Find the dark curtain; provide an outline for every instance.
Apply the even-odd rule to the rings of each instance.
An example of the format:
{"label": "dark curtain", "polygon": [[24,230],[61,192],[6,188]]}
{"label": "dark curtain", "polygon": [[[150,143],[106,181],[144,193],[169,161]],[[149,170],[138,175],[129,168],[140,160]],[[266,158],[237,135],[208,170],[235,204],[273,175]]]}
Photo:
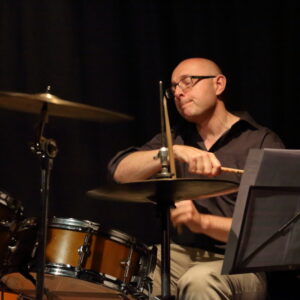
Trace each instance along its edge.
{"label": "dark curtain", "polygon": [[[298,126],[299,64],[299,5],[297,1],[237,1],[187,0],[183,1],[61,0],[0,0],[0,91],[27,93],[44,93],[48,85],[52,94],[62,99],[120,112],[133,116],[135,121],[109,123],[87,121],[50,116],[45,129],[45,136],[56,140],[59,150],[51,175],[49,212],[51,216],[92,220],[104,226],[116,228],[149,243],[156,241],[158,236],[156,212],[152,205],[91,200],[86,197],[85,192],[107,183],[107,163],[116,152],[131,145],[139,145],[152,137],[160,128],[159,93],[158,81],[162,80],[167,87],[171,71],[184,58],[200,56],[215,60],[228,78],[226,105],[231,110],[247,110],[260,123],[271,128],[279,134],[288,148],[299,148]],[[34,142],[39,115],[0,108],[0,131],[1,143],[0,152],[1,188],[23,203],[26,216],[39,216],[41,208],[40,192],[41,176],[41,161],[30,151],[30,144]],[[170,102],[171,121],[175,122],[177,117],[174,107]]]}

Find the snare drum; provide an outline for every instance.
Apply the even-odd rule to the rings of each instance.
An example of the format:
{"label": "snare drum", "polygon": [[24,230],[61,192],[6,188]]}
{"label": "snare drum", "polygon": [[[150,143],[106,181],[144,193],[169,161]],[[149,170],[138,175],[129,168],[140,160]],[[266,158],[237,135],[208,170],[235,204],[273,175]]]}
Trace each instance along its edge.
{"label": "snare drum", "polygon": [[[98,223],[70,218],[58,218],[54,217],[48,224],[46,251],[46,259],[44,284],[49,293],[62,299],[71,299],[70,297],[85,299],[148,299],[147,293],[150,293],[150,287],[151,283],[148,277],[149,272],[151,272],[155,265],[156,253],[150,251],[143,244],[137,243],[135,239],[122,232],[115,230],[101,230]],[[34,295],[34,286],[28,280],[25,284],[23,279],[18,274],[14,274],[13,278],[7,275],[4,282],[8,287],[17,292],[22,292],[29,296]],[[33,263],[28,264],[31,276],[36,277],[36,273],[37,267],[34,260]]]}
{"label": "snare drum", "polygon": [[[53,218],[49,224],[48,237],[48,241],[46,249],[46,273],[52,275],[64,276],[97,284],[92,289],[110,297],[120,298],[122,296],[139,295],[139,299],[143,299],[144,291],[148,290],[149,284],[147,276],[149,271],[149,262],[153,263],[153,257],[149,258],[150,252],[144,245],[137,243],[135,239],[122,232],[115,230],[101,230],[98,223],[87,221],[82,221],[75,219],[57,218]],[[64,279],[66,288],[78,286],[78,282],[71,283],[72,281]],[[51,291],[51,286],[47,286]]]}

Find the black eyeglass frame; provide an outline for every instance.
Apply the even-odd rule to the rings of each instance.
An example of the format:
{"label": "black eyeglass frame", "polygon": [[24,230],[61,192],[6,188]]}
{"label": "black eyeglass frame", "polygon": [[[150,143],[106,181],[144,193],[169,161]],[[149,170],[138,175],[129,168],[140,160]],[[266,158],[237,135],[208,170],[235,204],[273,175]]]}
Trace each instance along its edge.
{"label": "black eyeglass frame", "polygon": [[[197,79],[201,80],[202,79],[214,78],[218,75],[201,75],[203,76],[197,75],[186,75],[188,76],[184,76],[178,83],[172,85],[167,89],[165,95],[166,93],[167,98],[169,98],[169,99],[174,97],[174,93],[178,84],[181,89],[182,89],[179,84],[180,84],[181,81],[186,78]],[[194,84],[189,87],[193,87],[196,83],[194,83]]]}

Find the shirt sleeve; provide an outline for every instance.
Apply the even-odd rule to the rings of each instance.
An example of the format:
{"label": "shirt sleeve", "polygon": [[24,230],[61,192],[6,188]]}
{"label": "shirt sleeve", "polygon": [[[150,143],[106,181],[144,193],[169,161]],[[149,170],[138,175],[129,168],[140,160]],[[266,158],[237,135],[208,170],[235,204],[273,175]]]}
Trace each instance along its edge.
{"label": "shirt sleeve", "polygon": [[160,149],[161,145],[161,134],[156,134],[153,138],[143,145],[138,147],[135,146],[127,148],[117,153],[110,161],[108,165],[108,177],[109,181],[113,181],[113,176],[116,169],[119,163],[127,156],[137,151],[145,151],[149,150]]}
{"label": "shirt sleeve", "polygon": [[284,143],[283,142],[277,134],[270,130],[268,130],[263,138],[261,142],[261,147],[259,148],[271,148],[284,149],[285,147]]}

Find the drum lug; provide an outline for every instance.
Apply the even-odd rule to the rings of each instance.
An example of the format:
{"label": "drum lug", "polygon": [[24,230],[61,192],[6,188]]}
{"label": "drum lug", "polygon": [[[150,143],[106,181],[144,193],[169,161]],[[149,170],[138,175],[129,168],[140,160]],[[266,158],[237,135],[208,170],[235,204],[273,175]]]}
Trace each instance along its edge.
{"label": "drum lug", "polygon": [[91,233],[87,233],[85,236],[84,240],[83,245],[81,245],[77,251],[79,255],[78,264],[77,268],[76,266],[76,271],[81,271],[84,263],[85,258],[90,254],[89,248],[90,244],[91,237]]}
{"label": "drum lug", "polygon": [[123,280],[125,283],[128,276],[131,264],[133,251],[133,246],[131,246],[130,249],[128,257],[126,261],[121,261],[120,264],[125,268],[124,272],[124,276]]}
{"label": "drum lug", "polygon": [[157,258],[157,248],[154,244],[151,249],[149,255],[150,256],[148,266],[146,274],[147,272],[147,274],[152,273],[153,273],[156,266]]}
{"label": "drum lug", "polygon": [[126,268],[125,273],[129,271],[126,270],[129,268],[130,264],[129,260],[125,261],[121,261],[120,264],[120,265],[125,267]]}

